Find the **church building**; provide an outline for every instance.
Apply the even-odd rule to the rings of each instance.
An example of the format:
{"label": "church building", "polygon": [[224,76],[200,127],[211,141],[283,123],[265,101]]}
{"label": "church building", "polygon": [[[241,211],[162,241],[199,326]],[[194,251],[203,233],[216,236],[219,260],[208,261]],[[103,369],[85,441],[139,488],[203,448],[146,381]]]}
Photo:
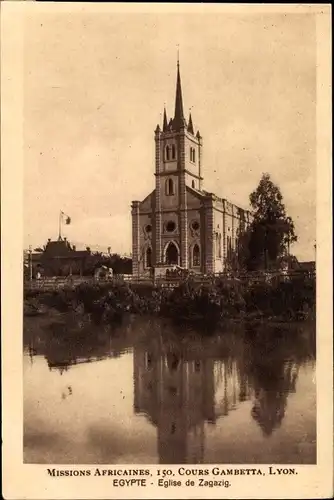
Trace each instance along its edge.
{"label": "church building", "polygon": [[142,201],[132,201],[132,250],[133,274],[139,276],[149,274],[152,267],[167,265],[177,265],[195,272],[208,274],[228,270],[230,255],[237,250],[238,235],[249,225],[251,216],[249,212],[229,202],[225,199],[203,190],[203,140],[199,130],[195,131],[191,113],[187,122],[184,114],[180,70],[178,61],[174,118],[168,120],[165,108],[162,127],[158,124],[155,130],[155,189]]}

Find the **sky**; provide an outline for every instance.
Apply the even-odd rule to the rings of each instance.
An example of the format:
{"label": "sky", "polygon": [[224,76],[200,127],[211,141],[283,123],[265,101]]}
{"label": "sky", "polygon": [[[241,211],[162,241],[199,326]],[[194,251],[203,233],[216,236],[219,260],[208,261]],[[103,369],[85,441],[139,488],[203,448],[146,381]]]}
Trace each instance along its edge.
{"label": "sky", "polygon": [[58,220],[60,209],[72,218],[71,225],[64,226],[63,235],[80,248],[88,246],[121,253],[131,253],[131,201],[144,199],[154,188],[154,129],[162,120],[164,103],[169,118],[174,110],[177,50],[178,46],[185,113],[191,109],[195,130],[199,129],[203,138],[203,164],[204,188],[245,208],[249,208],[249,194],[258,186],[262,173],[268,172],[275,183],[280,187],[287,210],[295,224],[298,241],[290,250],[301,260],[313,260],[316,228],[316,49],[315,15],[310,14],[246,13],[239,9],[236,13],[211,13],[208,8],[204,13],[94,13],[76,12],[72,14],[30,11],[25,15],[24,52],[24,246],[37,247],[58,236]]}

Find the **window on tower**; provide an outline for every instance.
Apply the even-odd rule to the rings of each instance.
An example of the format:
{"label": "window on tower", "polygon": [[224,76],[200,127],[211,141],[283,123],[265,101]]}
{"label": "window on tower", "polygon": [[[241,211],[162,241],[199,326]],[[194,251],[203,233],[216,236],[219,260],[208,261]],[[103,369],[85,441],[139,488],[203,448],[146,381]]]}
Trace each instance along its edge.
{"label": "window on tower", "polygon": [[190,161],[194,163],[195,163],[195,149],[192,147],[190,147]]}
{"label": "window on tower", "polygon": [[176,157],[176,149],[174,143],[172,146],[172,159],[175,159]]}
{"label": "window on tower", "polygon": [[170,149],[168,145],[167,145],[165,149],[165,158],[168,162],[170,159]]}
{"label": "window on tower", "polygon": [[170,178],[166,180],[166,194],[167,196],[171,196],[175,194],[174,189],[174,183],[173,179]]}

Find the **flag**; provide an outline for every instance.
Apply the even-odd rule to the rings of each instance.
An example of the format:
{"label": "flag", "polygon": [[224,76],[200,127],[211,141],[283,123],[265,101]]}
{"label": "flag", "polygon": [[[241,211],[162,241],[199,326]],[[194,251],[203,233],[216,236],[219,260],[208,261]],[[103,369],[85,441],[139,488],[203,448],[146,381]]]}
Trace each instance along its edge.
{"label": "flag", "polygon": [[68,215],[61,211],[61,216],[65,218],[65,224],[68,225],[71,223],[71,217],[68,216]]}

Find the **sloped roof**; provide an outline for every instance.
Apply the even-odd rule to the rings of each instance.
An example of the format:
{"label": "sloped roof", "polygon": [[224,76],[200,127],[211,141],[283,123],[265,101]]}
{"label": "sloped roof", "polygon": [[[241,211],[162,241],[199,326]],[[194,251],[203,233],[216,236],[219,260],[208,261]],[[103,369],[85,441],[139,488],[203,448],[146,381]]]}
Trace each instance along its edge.
{"label": "sloped roof", "polygon": [[204,198],[206,197],[208,193],[204,192],[206,191],[201,191],[196,189],[189,186],[186,186],[186,191],[199,198]]}
{"label": "sloped roof", "polygon": [[59,240],[55,241],[48,241],[44,252],[42,257],[68,257],[75,258],[82,257],[90,255],[90,251],[84,250],[78,251],[73,249],[70,244],[67,240]]}

